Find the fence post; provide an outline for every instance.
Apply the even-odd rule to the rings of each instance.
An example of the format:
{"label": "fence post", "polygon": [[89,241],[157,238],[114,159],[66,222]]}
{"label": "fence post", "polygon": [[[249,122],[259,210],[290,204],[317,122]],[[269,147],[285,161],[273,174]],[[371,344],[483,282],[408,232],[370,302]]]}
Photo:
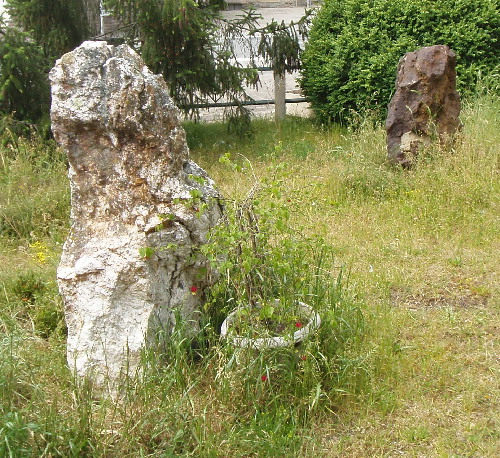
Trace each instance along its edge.
{"label": "fence post", "polygon": [[275,121],[279,122],[285,119],[286,113],[286,104],[285,100],[286,96],[286,87],[285,72],[281,76],[278,72],[274,72],[274,87],[275,109]]}

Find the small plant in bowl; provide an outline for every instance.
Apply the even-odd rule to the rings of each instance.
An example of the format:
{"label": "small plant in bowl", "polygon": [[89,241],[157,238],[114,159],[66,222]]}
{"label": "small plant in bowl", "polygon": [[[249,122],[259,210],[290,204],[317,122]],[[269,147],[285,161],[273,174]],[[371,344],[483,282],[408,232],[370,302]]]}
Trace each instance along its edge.
{"label": "small plant in bowl", "polygon": [[[259,337],[263,336],[276,337],[285,334],[292,334],[309,323],[310,319],[310,315],[309,310],[305,308],[303,303],[292,304],[287,307],[282,306],[279,299],[275,299],[274,302],[263,304],[258,303],[256,307],[250,307],[238,309],[234,312],[233,326],[236,332],[241,335],[248,331],[252,332],[248,337]],[[251,326],[247,325],[251,322]]]}
{"label": "small plant in bowl", "polygon": [[320,316],[308,305],[302,302],[298,302],[287,307],[282,306],[279,299],[275,299],[274,304],[257,305],[257,307],[247,307],[239,308],[232,312],[224,321],[221,328],[221,335],[228,338],[235,346],[243,348],[252,348],[256,349],[286,347],[302,341],[321,324]]}
{"label": "small plant in bowl", "polygon": [[242,199],[225,199],[225,216],[223,222],[213,229],[209,243],[203,247],[204,254],[208,257],[214,269],[222,278],[212,295],[223,299],[228,314],[221,326],[221,335],[238,347],[258,348],[288,346],[303,340],[320,325],[320,317],[308,303],[311,279],[310,251],[324,246],[320,241],[313,242],[302,234],[302,230],[291,223],[291,209],[293,205],[293,190],[287,189],[286,174],[280,165],[270,174],[271,178],[259,179],[254,174],[250,163],[246,160],[245,167],[236,166],[227,155],[221,159],[239,172],[249,174],[254,184]]}

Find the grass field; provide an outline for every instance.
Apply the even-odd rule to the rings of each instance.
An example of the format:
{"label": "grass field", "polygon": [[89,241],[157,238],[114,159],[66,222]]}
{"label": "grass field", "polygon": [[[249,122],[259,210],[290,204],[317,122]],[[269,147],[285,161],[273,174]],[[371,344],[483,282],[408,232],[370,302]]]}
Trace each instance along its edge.
{"label": "grass field", "polygon": [[259,374],[266,363],[260,354],[244,369],[239,365],[228,369],[228,351],[212,329],[200,359],[191,359],[189,346],[174,334],[166,362],[160,365],[155,355],[145,357],[145,372],[140,379],[130,381],[123,403],[101,400],[89,385],[73,378],[65,363],[65,334],[62,307],[55,282],[55,269],[69,225],[69,187],[65,175],[65,160],[61,153],[34,140],[5,141],[0,151],[0,451],[0,456],[163,456],[232,457],[237,456],[364,457],[381,456],[450,457],[495,457],[500,455],[500,307],[499,299],[500,219],[499,193],[500,98],[487,93],[462,108],[463,131],[451,152],[434,147],[422,153],[414,169],[405,171],[387,164],[384,131],[368,122],[355,129],[325,128],[294,117],[278,127],[270,121],[255,121],[255,136],[244,140],[228,134],[223,125],[186,124],[192,158],[208,171],[224,195],[243,195],[253,183],[220,163],[218,157],[229,152],[234,161],[252,165],[254,174],[264,177],[282,166],[284,192],[290,196],[290,222],[309,236],[321,236],[335,253],[332,273],[343,272],[341,303],[349,310],[362,311],[362,321],[345,321],[343,344],[336,347],[335,368],[324,366],[319,347],[310,349],[305,364],[264,383]]}

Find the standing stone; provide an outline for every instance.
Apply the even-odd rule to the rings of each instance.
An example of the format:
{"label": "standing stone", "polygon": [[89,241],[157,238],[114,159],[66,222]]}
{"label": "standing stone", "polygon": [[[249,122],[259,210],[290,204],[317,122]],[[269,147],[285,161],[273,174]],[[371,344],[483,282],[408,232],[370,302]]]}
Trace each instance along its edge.
{"label": "standing stone", "polygon": [[67,353],[69,365],[81,376],[88,377],[101,386],[108,382],[115,387],[124,375],[133,375],[138,368],[142,349],[166,339],[179,315],[193,329],[197,329],[202,289],[208,284],[205,260],[197,254],[197,248],[206,241],[207,232],[220,218],[219,196],[206,172],[189,160],[184,131],[180,124],[177,110],[169,97],[166,85],[161,77],[150,72],[140,57],[126,45],[115,47],[102,42],[86,42],[60,59],[50,73],[52,88],[51,116],[53,133],[57,141],[68,153],[71,191],[71,232],[65,244],[57,274],[60,291],[64,301],[68,333]]}
{"label": "standing stone", "polygon": [[388,157],[390,161],[408,167],[416,156],[420,147],[429,143],[434,136],[438,137],[442,143],[451,138],[459,127],[460,97],[456,89],[456,55],[447,46],[438,45],[422,48],[416,51],[405,54],[399,62],[396,84],[396,91],[388,107],[388,116],[386,122]]}

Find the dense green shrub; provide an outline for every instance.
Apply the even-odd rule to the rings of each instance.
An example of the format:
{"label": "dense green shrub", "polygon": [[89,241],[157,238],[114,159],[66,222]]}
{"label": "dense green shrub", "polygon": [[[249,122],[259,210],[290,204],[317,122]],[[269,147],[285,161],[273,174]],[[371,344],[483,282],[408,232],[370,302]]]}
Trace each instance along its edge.
{"label": "dense green shrub", "polygon": [[498,0],[361,0],[326,0],[314,21],[303,57],[302,87],[322,122],[352,120],[354,112],[364,115],[366,111],[376,111],[379,117],[383,118],[393,90],[398,60],[406,53],[422,47],[438,44],[448,45],[457,55],[458,87],[463,96],[473,93],[478,74],[499,70],[500,52],[500,13]]}
{"label": "dense green shrub", "polygon": [[[41,49],[27,34],[12,28],[7,28],[0,32],[0,115],[11,115],[12,120],[22,121],[26,124],[39,122],[48,117],[50,98],[47,74],[49,65]],[[2,126],[6,123],[0,123],[0,133],[2,130]]]}
{"label": "dense green shrub", "polygon": [[87,11],[95,13],[91,6],[95,3],[82,0],[7,0],[6,7],[14,24],[21,29],[5,27],[0,21],[0,133],[7,130],[17,135],[27,135],[34,124],[43,137],[50,136],[49,110],[50,106],[50,88],[48,78],[48,71],[58,57],[77,46],[91,34]]}
{"label": "dense green shrub", "polygon": [[52,63],[63,54],[78,46],[91,35],[87,12],[95,2],[86,2],[82,0],[7,0],[7,9],[17,25],[30,34],[36,43],[42,47],[45,55]]}

